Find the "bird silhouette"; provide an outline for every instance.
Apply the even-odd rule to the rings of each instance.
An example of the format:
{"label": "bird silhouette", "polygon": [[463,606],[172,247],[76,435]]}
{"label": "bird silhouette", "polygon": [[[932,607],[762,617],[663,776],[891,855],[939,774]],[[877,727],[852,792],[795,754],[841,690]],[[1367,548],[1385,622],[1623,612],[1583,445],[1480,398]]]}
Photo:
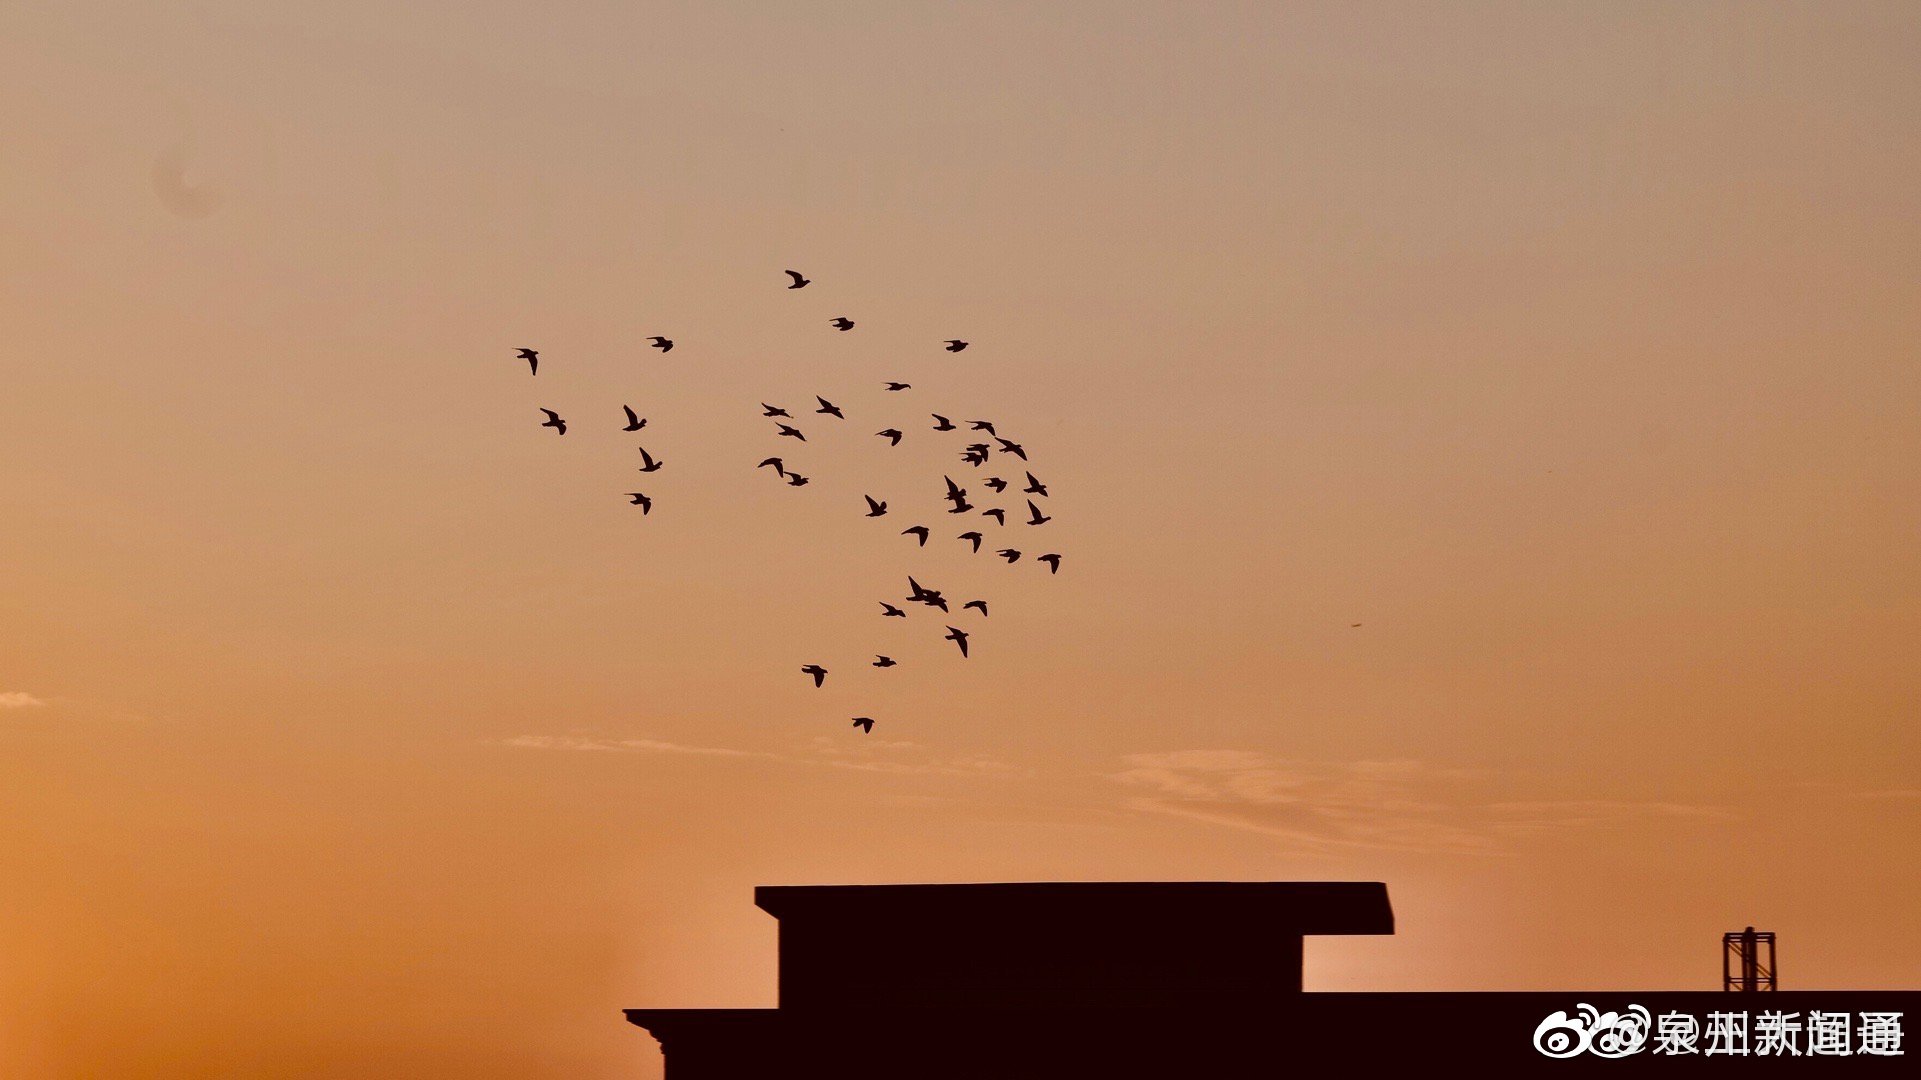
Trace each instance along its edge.
{"label": "bird silhouette", "polygon": [[990,477],[983,482],[986,486],[998,493],[1004,492],[1008,486],[1008,482],[1001,478],[997,477]]}
{"label": "bird silhouette", "polygon": [[963,604],[963,609],[977,609],[985,617],[989,616],[987,602],[983,600],[974,600]]}
{"label": "bird silhouette", "polygon": [[876,659],[871,666],[879,668],[884,668],[896,666],[896,662],[890,657],[883,655],[876,654]]}
{"label": "bird silhouette", "polygon": [[821,407],[816,410],[816,413],[830,415],[838,418],[845,419],[840,409],[822,397],[817,396],[817,400]]}
{"label": "bird silhouette", "polygon": [[656,335],[649,339],[652,346],[660,350],[663,354],[669,352],[673,349],[675,344],[672,340],[662,336]]}
{"label": "bird silhouette", "polygon": [[984,465],[989,460],[985,452],[968,449],[960,455],[963,462],[977,468]]}
{"label": "bird silhouette", "polygon": [[1042,525],[1052,520],[1051,516],[1043,515],[1031,499],[1026,501],[1030,512],[1030,520],[1026,523],[1032,526]]}
{"label": "bird silhouette", "polygon": [[1022,553],[1018,550],[1009,548],[997,550],[997,555],[1003,558],[1011,565],[1019,560]]}
{"label": "bird silhouette", "polygon": [[851,329],[856,325],[853,321],[845,317],[837,317],[829,323],[838,330],[844,332]]}
{"label": "bird silhouette", "polygon": [[1359,628],[1364,624],[1360,623],[1353,623],[1355,624],[1350,624],[1350,628]]}
{"label": "bird silhouette", "polygon": [[914,526],[907,529],[903,530],[901,535],[912,535],[918,538],[919,546],[925,546],[927,542],[930,530],[925,526]]}
{"label": "bird silhouette", "polygon": [[906,599],[912,602],[918,602],[939,608],[944,612],[948,610],[947,602],[939,591],[924,588],[910,576],[909,580],[911,592]]}
{"label": "bird silhouette", "polygon": [[965,503],[966,490],[959,486],[949,477],[943,476],[946,487],[946,492],[943,497],[947,501],[957,504]]}
{"label": "bird silhouette", "polygon": [[988,516],[994,518],[999,526],[1005,526],[1005,510],[1000,508],[992,508],[982,511],[983,516]]}
{"label": "bird silhouette", "polygon": [[955,425],[947,418],[938,414],[929,414],[938,422],[933,429],[937,431],[947,431],[956,430]]}
{"label": "bird silhouette", "polygon": [[804,442],[806,440],[804,434],[797,429],[785,424],[779,424],[777,435],[780,437],[792,437]]}
{"label": "bird silhouette", "polygon": [[821,687],[828,672],[825,668],[817,664],[810,664],[800,668],[804,673],[812,676],[814,684],[817,688]]}
{"label": "bird silhouette", "polygon": [[969,344],[967,341],[956,339],[950,339],[945,342],[946,351],[957,353],[967,348]]}
{"label": "bird silhouette", "polygon": [[811,283],[811,279],[805,277],[799,272],[791,270],[784,271],[792,280],[790,284],[787,288],[791,290],[802,288]]}
{"label": "bird silhouette", "polygon": [[515,357],[527,360],[530,368],[530,375],[537,375],[538,353],[536,349],[522,347],[517,352]]}
{"label": "bird silhouette", "polygon": [[566,433],[567,426],[564,420],[556,413],[549,409],[541,408],[540,411],[549,418],[539,426],[544,427],[552,427],[556,429],[558,434],[562,435]]}
{"label": "bird silhouette", "polygon": [[1023,489],[1023,493],[1033,494],[1043,497],[1048,497],[1048,491],[1045,485],[1030,472],[1025,473],[1029,485]]}
{"label": "bird silhouette", "polygon": [[762,403],[763,415],[770,418],[775,417],[782,417],[791,418],[791,414],[785,409]]}
{"label": "bird silhouette", "polygon": [[883,608],[883,617],[907,617],[905,611],[893,605],[886,602],[879,602]]}
{"label": "bird silhouette", "polygon": [[633,493],[628,493],[630,497],[630,505],[637,505],[641,507],[644,516],[651,512],[652,501],[649,497],[642,493],[635,492]]}
{"label": "bird silhouette", "polygon": [[868,513],[864,516],[871,517],[878,517],[887,514],[887,503],[883,501],[877,501],[870,496],[862,495],[869,507]]}
{"label": "bird silhouette", "polygon": [[1023,447],[1019,444],[997,437],[996,441],[1000,446],[1003,452],[1012,454],[1024,461],[1028,459]]}
{"label": "bird silhouette", "polygon": [[808,477],[795,473],[786,473],[787,483],[792,486],[798,487],[807,485],[810,481]]}
{"label": "bird silhouette", "polygon": [[890,445],[897,446],[902,438],[902,434],[899,430],[890,428],[876,433],[879,437],[889,438]]}
{"label": "bird silhouette", "polygon": [[890,381],[885,383],[885,390],[895,392],[911,389],[911,384],[899,382]]}
{"label": "bird silhouette", "polygon": [[970,421],[970,430],[985,431],[991,436],[997,436],[997,432],[992,422],[981,420]]}
{"label": "bird silhouette", "polygon": [[1057,573],[1062,559],[1062,555],[1051,553],[1037,557],[1036,561],[1046,563],[1050,566],[1050,574]]}
{"label": "bird silhouette", "polygon": [[645,473],[649,473],[657,471],[661,468],[662,463],[653,459],[649,453],[644,448],[638,448],[642,455],[644,464],[637,470]]}
{"label": "bird silhouette", "polygon": [[626,432],[637,432],[646,426],[647,420],[639,417],[631,407],[623,405],[622,407],[627,417],[627,424],[622,430]]}
{"label": "bird silhouette", "polygon": [[973,553],[978,553],[981,547],[984,537],[980,532],[975,531],[971,531],[959,535],[957,539],[963,540],[971,542]]}
{"label": "bird silhouette", "polygon": [[784,477],[786,473],[783,460],[778,457],[770,457],[765,459],[756,466],[756,468],[766,467],[770,465],[776,469],[777,475]]}
{"label": "bird silhouette", "polygon": [[969,634],[957,628],[948,626],[948,635],[944,635],[945,639],[956,641],[961,653],[965,659],[969,654],[968,643]]}
{"label": "bird silhouette", "polygon": [[854,717],[851,726],[857,727],[862,729],[864,734],[870,734],[874,726],[875,722],[873,719],[865,717]]}

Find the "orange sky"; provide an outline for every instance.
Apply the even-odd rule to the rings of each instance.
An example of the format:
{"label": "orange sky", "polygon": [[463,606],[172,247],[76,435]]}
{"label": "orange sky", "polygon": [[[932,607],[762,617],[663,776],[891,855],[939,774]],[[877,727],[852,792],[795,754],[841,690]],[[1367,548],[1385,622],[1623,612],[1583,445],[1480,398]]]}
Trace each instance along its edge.
{"label": "orange sky", "polygon": [[[1298,5],[692,4],[24,3],[0,6],[0,802],[0,1076],[625,1078],[659,1074],[652,1044],[619,1007],[771,1004],[774,923],[750,904],[754,883],[1080,878],[1359,878],[1389,882],[1399,936],[1310,945],[1310,988],[1710,987],[1724,929],[1777,930],[1787,987],[1921,984],[1920,462],[1921,11],[1908,4]],[[995,419],[1050,483],[1061,574],[967,558],[940,534],[924,556],[859,513],[863,491],[936,510],[937,472],[962,469],[919,430],[891,457],[867,432],[931,412]],[[851,418],[806,448],[814,486],[795,492],[751,465],[776,447],[756,404],[800,406],[821,392]],[[930,622],[879,622],[909,573],[994,606],[963,663]],[[631,510],[635,439],[616,430],[623,400],[650,417],[652,516]],[[570,416],[566,440],[537,429],[539,405]],[[816,692],[794,668],[817,659],[837,672]],[[537,380],[510,353],[542,348]]]}

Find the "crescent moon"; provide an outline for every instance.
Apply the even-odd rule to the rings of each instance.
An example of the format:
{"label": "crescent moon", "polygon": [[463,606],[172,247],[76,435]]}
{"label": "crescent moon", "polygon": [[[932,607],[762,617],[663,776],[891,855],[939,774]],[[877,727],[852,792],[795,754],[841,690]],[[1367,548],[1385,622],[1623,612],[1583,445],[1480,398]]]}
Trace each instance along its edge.
{"label": "crescent moon", "polygon": [[176,144],[162,151],[155,161],[151,173],[152,182],[156,195],[168,211],[179,217],[190,219],[204,218],[216,211],[224,201],[220,190],[207,185],[192,186],[185,181],[185,155],[182,147]]}

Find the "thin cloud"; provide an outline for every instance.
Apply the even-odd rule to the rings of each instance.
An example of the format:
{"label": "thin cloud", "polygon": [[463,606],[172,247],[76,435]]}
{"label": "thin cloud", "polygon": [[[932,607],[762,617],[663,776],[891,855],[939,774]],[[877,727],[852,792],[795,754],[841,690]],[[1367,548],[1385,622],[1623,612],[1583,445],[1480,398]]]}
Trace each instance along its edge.
{"label": "thin cloud", "polygon": [[0,709],[11,710],[44,707],[47,703],[31,694],[24,692],[0,692]]}
{"label": "thin cloud", "polygon": [[692,745],[653,739],[614,739],[577,736],[549,736],[528,734],[500,740],[499,745],[522,749],[699,756],[760,760],[786,764],[888,774],[1014,777],[1029,775],[1026,769],[985,758],[969,757],[934,759],[919,757],[924,750],[913,742],[863,739],[864,746],[844,747],[821,738],[803,752],[792,754]]}
{"label": "thin cloud", "polygon": [[1921,788],[1905,788],[1903,789],[1887,789],[1866,791],[1855,793],[1854,797],[1858,799],[1880,801],[1921,801]]}
{"label": "thin cloud", "polygon": [[502,740],[500,744],[516,748],[571,750],[581,751],[703,755],[729,757],[770,757],[774,756],[724,748],[694,746],[650,739],[623,739],[615,740],[565,736],[522,735]]}
{"label": "thin cloud", "polygon": [[1482,772],[1409,760],[1386,760],[1337,763],[1290,760],[1243,750],[1187,750],[1127,756],[1111,780],[1140,792],[1124,801],[1130,809],[1248,831],[1285,840],[1300,850],[1387,849],[1463,854],[1502,854],[1509,839],[1542,832],[1623,825],[1656,819],[1722,823],[1737,816],[1722,808],[1675,803],[1592,799],[1523,801],[1493,801],[1482,793],[1488,778]]}

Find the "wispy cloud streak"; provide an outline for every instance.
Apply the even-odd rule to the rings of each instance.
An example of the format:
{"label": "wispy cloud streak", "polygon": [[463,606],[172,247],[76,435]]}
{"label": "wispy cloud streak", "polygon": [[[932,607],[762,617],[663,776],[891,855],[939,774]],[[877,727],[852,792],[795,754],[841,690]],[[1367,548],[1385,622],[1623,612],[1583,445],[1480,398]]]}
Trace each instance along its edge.
{"label": "wispy cloud streak", "polygon": [[1130,809],[1253,832],[1282,839],[1302,850],[1391,849],[1463,854],[1502,854],[1511,840],[1561,830],[1612,827],[1654,820],[1712,823],[1735,820],[1737,816],[1724,808],[1669,802],[1596,799],[1498,800],[1486,794],[1491,778],[1479,772],[1410,760],[1390,760],[1337,763],[1283,759],[1252,751],[1215,749],[1132,755],[1109,778],[1135,792],[1124,801]]}

